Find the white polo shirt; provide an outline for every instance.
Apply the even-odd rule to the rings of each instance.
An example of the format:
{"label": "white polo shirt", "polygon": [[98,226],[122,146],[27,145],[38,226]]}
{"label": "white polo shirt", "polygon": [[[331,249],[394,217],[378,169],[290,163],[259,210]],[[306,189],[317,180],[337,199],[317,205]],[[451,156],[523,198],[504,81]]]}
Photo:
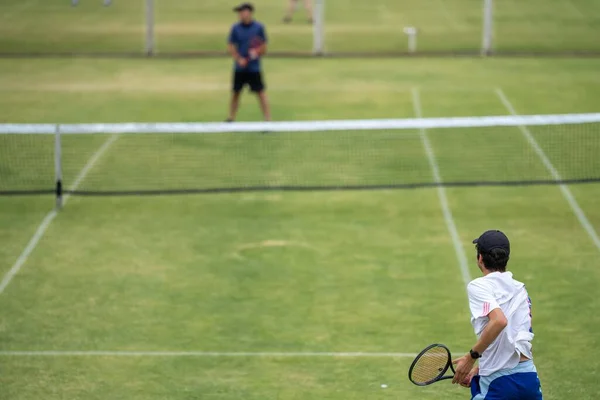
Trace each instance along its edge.
{"label": "white polo shirt", "polygon": [[531,329],[531,303],[524,284],[518,281],[514,280],[511,272],[494,272],[482,277],[478,278],[470,282],[467,288],[471,317],[471,322],[474,328],[475,334],[479,337],[489,321],[488,314],[496,308],[500,308],[506,316],[508,324],[496,339],[483,353],[479,361],[480,375],[487,376],[499,370],[514,368],[519,363],[521,354],[532,360],[531,341],[534,336]]}

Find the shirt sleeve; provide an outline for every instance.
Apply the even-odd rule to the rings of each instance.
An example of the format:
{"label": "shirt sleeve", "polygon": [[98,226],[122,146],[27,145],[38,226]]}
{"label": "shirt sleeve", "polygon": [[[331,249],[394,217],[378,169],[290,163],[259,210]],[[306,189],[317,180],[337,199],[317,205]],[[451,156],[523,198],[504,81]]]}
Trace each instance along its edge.
{"label": "shirt sleeve", "polygon": [[258,32],[258,36],[262,39],[264,43],[267,43],[268,41],[265,28],[264,25],[261,25],[259,30]]}
{"label": "shirt sleeve", "polygon": [[228,44],[237,44],[238,41],[237,38],[235,27],[232,27],[229,34],[228,39]]}
{"label": "shirt sleeve", "polygon": [[467,288],[470,310],[473,318],[475,319],[488,316],[491,311],[497,308],[500,308],[493,294],[493,287],[485,282],[479,281],[474,281],[469,284]]}

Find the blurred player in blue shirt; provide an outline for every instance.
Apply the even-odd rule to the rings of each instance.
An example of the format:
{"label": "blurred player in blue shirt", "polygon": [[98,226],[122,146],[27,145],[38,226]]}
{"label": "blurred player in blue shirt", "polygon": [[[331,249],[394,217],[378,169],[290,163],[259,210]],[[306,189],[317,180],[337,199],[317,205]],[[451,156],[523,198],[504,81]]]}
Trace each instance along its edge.
{"label": "blurred player in blue shirt", "polygon": [[238,12],[240,21],[232,26],[228,39],[228,49],[234,60],[233,92],[230,107],[230,113],[227,121],[230,122],[234,121],[238,110],[241,91],[247,84],[251,91],[257,94],[264,117],[267,122],[271,119],[270,110],[263,80],[260,60],[261,56],[265,54],[267,49],[267,38],[264,26],[253,19],[254,6],[249,3],[244,3],[234,8],[234,11]]}

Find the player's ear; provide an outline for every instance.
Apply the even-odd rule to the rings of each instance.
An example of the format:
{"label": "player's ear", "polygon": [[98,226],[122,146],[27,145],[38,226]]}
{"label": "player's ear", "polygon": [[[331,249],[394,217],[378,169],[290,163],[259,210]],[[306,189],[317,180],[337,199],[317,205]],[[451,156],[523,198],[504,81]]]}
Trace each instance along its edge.
{"label": "player's ear", "polygon": [[481,267],[485,267],[483,262],[483,258],[481,254],[479,252],[478,257],[478,265]]}

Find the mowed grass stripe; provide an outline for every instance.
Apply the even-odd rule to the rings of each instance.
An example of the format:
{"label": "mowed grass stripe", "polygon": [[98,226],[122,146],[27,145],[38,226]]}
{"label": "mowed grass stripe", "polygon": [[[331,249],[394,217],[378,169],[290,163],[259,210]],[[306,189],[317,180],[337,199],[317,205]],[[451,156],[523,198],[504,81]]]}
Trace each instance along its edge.
{"label": "mowed grass stripe", "polygon": [[[436,272],[435,254],[452,253],[441,221],[435,192],[424,190],[407,192],[263,194],[111,199],[75,198],[35,255],[36,271],[18,280],[18,297],[7,296],[3,303],[9,328],[4,335],[3,350],[98,350],[107,349],[160,351],[167,348],[177,351],[196,349],[225,352],[299,351],[320,352],[376,352],[415,351],[432,342],[451,339],[468,330],[460,323],[453,305],[464,300],[464,292],[443,293],[437,289],[443,284],[461,286],[461,280],[454,268]],[[443,325],[430,328],[430,310],[443,311]],[[44,337],[35,341],[32,336],[43,327]],[[33,311],[21,316],[23,304]],[[69,252],[53,251],[68,245]]]}
{"label": "mowed grass stripe", "polygon": [[[598,90],[585,89],[600,85],[597,71],[600,66],[600,59],[490,59],[486,60],[448,59],[441,64],[417,57],[399,63],[394,60],[349,60],[341,63],[337,60],[265,60],[265,73],[275,120],[304,120],[409,117],[413,116],[413,107],[407,94],[417,81],[424,101],[430,96],[440,93],[432,107],[427,107],[428,116],[477,116],[507,114],[495,97],[488,94],[498,85],[522,98],[528,98],[528,103],[535,107],[529,114],[597,112]],[[16,89],[0,97],[0,105],[10,117],[10,122],[109,122],[222,121],[228,107],[231,60],[220,59],[167,61],[129,60],[44,59],[35,62],[0,60],[0,87]],[[238,121],[261,120],[260,111],[252,96],[245,94]],[[320,91],[285,91],[278,88],[296,87],[289,79],[291,73],[297,81],[306,82],[306,87],[340,88],[325,95]],[[224,87],[222,91],[186,91],[182,89],[188,82],[192,89],[214,84]],[[523,80],[535,82],[535,87],[526,89],[517,83]],[[49,96],[45,90],[56,85],[58,91]],[[42,88],[38,92],[27,87],[32,85]],[[122,87],[123,91],[112,91],[115,85]],[[561,91],[561,97],[552,94]],[[437,161],[442,164],[441,153]],[[142,87],[154,87],[146,91]]]}

